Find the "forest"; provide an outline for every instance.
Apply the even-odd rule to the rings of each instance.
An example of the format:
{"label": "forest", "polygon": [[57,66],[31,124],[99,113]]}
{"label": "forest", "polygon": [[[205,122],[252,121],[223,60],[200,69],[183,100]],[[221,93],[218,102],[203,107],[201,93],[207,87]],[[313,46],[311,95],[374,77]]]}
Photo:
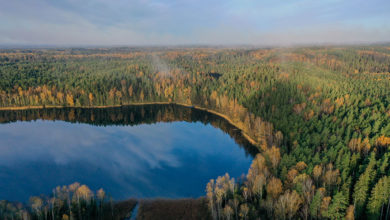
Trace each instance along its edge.
{"label": "forest", "polygon": [[[328,46],[284,48],[167,48],[163,47],[141,48],[107,48],[91,49],[75,48],[53,49],[0,49],[0,109],[10,111],[37,108],[67,107],[84,108],[112,107],[143,103],[174,103],[202,108],[225,115],[259,150],[245,178],[241,179],[230,178],[229,174],[210,180],[205,189],[209,214],[206,219],[390,219],[390,170],[389,165],[390,149],[390,45]],[[110,210],[109,203],[102,203],[98,195],[92,204],[89,216],[95,216],[101,210]],[[19,209],[3,200],[0,204],[0,217]],[[78,201],[67,206],[68,208],[82,204]],[[77,117],[68,113],[64,118]],[[34,210],[34,200],[28,210]],[[96,204],[103,204],[104,208],[98,209]],[[49,209],[55,210],[56,203]]]}

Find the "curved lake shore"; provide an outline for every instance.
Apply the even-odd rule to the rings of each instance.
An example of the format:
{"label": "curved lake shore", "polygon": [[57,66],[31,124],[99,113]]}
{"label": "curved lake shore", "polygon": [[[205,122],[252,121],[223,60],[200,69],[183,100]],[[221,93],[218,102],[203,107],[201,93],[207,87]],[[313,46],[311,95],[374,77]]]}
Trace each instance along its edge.
{"label": "curved lake shore", "polygon": [[246,133],[244,132],[242,127],[238,124],[234,122],[231,118],[224,114],[217,111],[202,107],[194,105],[184,104],[185,103],[169,102],[144,102],[140,103],[135,103],[119,105],[115,105],[95,106],[80,106],[76,107],[62,106],[28,106],[0,107],[0,112],[3,111],[12,111],[38,109],[49,109],[74,108],[78,108],[89,109],[94,108],[98,109],[107,108],[124,107],[129,106],[155,105],[170,105],[174,104],[175,105],[193,108],[209,112],[210,113],[217,115],[223,118],[229,122],[231,124],[239,129],[244,137],[249,141],[252,145],[259,146],[259,143],[256,141]]}

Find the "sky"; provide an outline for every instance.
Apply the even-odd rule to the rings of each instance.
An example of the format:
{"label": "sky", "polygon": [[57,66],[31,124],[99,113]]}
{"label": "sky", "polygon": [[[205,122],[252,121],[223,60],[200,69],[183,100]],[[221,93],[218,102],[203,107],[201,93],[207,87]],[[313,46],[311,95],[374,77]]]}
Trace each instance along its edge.
{"label": "sky", "polygon": [[340,44],[390,42],[390,0],[384,0],[168,0],[25,0],[0,0],[0,45],[33,45],[74,46],[128,46],[161,45],[257,45],[261,46],[309,44]]}

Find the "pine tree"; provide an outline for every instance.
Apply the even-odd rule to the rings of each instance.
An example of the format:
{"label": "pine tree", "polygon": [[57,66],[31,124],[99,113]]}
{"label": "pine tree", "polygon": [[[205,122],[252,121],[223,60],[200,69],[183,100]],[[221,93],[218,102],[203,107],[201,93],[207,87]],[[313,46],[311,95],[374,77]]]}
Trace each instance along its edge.
{"label": "pine tree", "polygon": [[313,217],[317,217],[319,214],[322,198],[322,195],[320,191],[318,189],[312,200],[310,206],[310,215]]}
{"label": "pine tree", "polygon": [[372,181],[375,176],[376,172],[375,173],[374,167],[376,163],[375,159],[375,155],[374,152],[371,156],[370,161],[365,171],[359,178],[355,186],[354,191],[353,197],[354,199],[354,204],[356,208],[357,214],[360,215],[363,211],[366,203],[369,187],[370,182]]}
{"label": "pine tree", "polygon": [[348,204],[347,198],[344,196],[342,192],[339,192],[333,197],[332,202],[329,208],[328,215],[331,219],[342,219],[345,215]]}
{"label": "pine tree", "polygon": [[381,178],[374,187],[371,193],[367,207],[367,210],[371,217],[377,219],[378,217],[382,217],[383,213],[383,207],[386,203],[390,195],[389,188],[390,181],[389,183],[389,179],[386,175],[386,177]]}

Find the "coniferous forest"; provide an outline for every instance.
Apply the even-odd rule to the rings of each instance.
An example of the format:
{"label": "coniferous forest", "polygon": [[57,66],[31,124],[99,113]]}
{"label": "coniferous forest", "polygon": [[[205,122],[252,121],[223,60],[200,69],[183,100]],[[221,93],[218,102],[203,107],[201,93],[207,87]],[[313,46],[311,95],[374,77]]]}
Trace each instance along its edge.
{"label": "coniferous forest", "polygon": [[[205,200],[208,210],[201,218],[208,219],[390,219],[390,44],[361,46],[328,46],[281,48],[153,47],[34,49],[0,49],[0,110],[15,111],[38,108],[96,108],[148,103],[171,103],[205,109],[221,115],[237,127],[258,150],[250,168],[244,178],[234,179],[227,174],[211,180],[205,187]],[[34,219],[100,219],[121,218],[119,214],[114,216],[114,210],[122,204],[113,203],[103,190],[94,193],[86,186],[77,183],[53,190],[53,195],[46,198],[32,197],[26,205],[0,200],[0,219],[23,219],[29,216]],[[127,202],[131,211],[135,202]],[[66,120],[73,121],[70,114]]]}

